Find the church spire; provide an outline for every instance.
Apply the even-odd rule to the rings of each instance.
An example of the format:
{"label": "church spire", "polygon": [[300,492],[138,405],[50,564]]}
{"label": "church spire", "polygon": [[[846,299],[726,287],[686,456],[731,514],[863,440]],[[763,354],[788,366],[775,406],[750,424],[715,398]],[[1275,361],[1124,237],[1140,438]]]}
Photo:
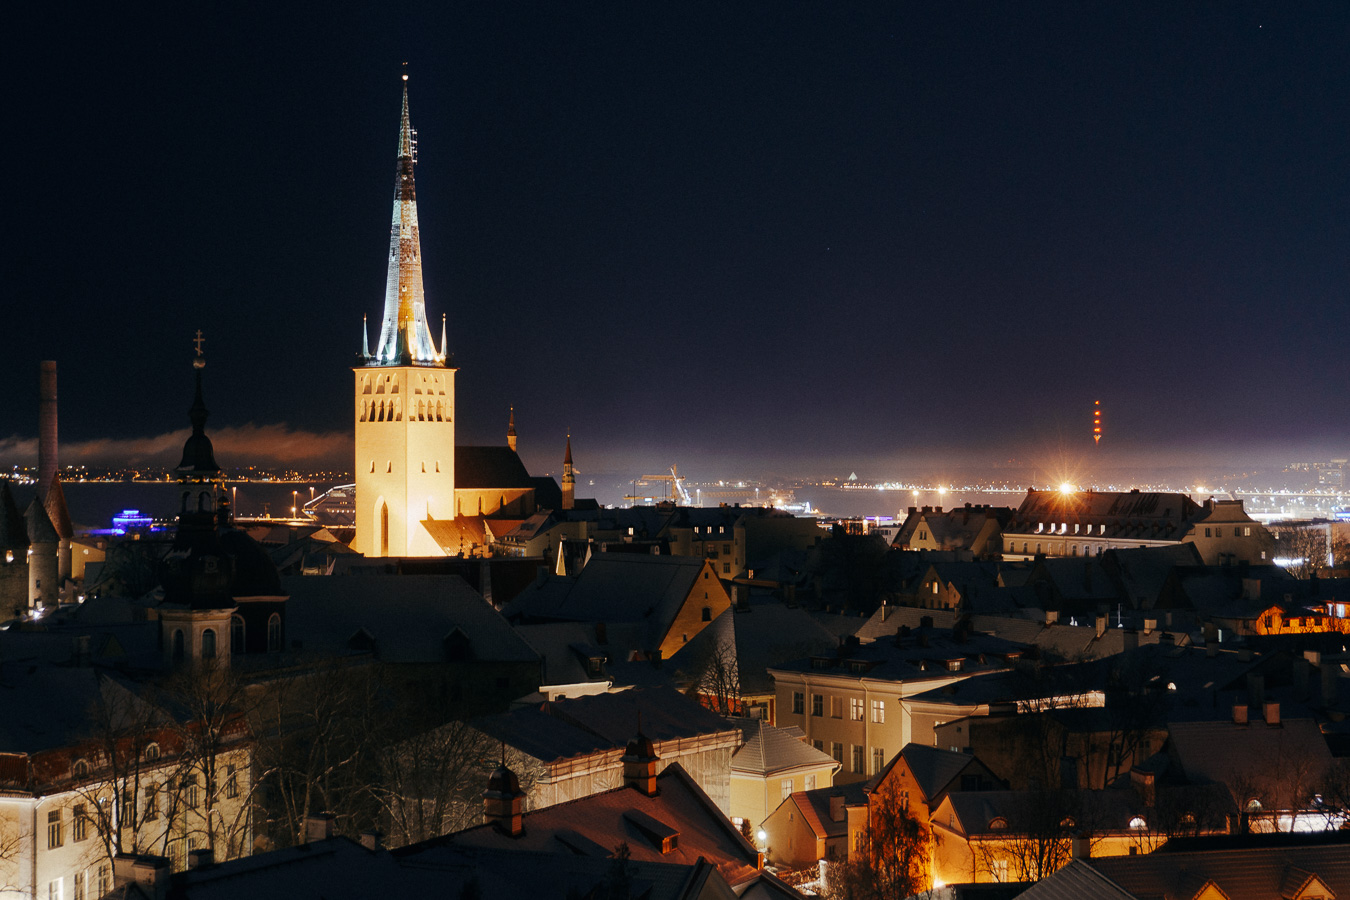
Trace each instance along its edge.
{"label": "church spire", "polygon": [[563,464],[563,469],[561,489],[562,497],[562,509],[567,510],[573,509],[575,501],[575,471],[572,458],[569,432],[567,439],[565,454]]}
{"label": "church spire", "polygon": [[430,333],[426,315],[420,254],[420,244],[413,171],[417,156],[416,132],[410,125],[407,86],[408,77],[405,71],[396,172],[396,179],[384,307],[378,344],[373,362],[378,365],[444,365],[444,357],[436,352]]}
{"label": "church spire", "polygon": [[514,407],[512,406],[510,410],[507,434],[507,443],[510,450],[515,452],[517,448],[517,436],[514,419]]}

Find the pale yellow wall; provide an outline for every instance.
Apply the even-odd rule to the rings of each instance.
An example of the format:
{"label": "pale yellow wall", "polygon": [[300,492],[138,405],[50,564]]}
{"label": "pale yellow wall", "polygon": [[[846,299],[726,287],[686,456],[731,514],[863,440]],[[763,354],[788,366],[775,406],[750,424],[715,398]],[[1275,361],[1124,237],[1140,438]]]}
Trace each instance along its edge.
{"label": "pale yellow wall", "polygon": [[469,489],[455,488],[455,501],[456,515],[500,515],[508,517],[527,518],[535,512],[535,506],[533,502],[533,488],[504,489]]}
{"label": "pale yellow wall", "polygon": [[[454,369],[407,366],[355,368],[355,441],[356,529],[352,547],[367,556],[443,556],[443,552],[420,522],[430,518],[447,520],[455,517],[454,464]],[[389,516],[389,547],[380,548],[380,503],[388,504]]]}
{"label": "pale yellow wall", "polygon": [[[730,608],[730,598],[719,579],[714,575],[706,562],[704,567],[672,624],[660,647],[662,659],[668,659],[685,644],[705,628],[723,612]],[[702,611],[705,606],[710,608],[710,618],[707,622],[703,620]]]}
{"label": "pale yellow wall", "polygon": [[[729,817],[746,819],[753,827],[758,827],[783,801],[783,782],[790,782],[790,792],[832,787],[834,766],[825,765],[777,774],[765,777],[740,773],[733,771],[731,778],[731,802]],[[815,782],[808,785],[808,779],[813,776]]]}

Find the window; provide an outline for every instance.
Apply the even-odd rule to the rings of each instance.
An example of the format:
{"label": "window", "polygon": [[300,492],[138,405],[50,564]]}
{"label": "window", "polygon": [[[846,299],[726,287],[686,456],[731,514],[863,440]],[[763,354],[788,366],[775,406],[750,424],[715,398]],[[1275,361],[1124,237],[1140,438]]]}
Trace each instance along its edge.
{"label": "window", "polygon": [[83,759],[79,759],[72,765],[72,774],[74,778],[82,778],[88,776],[90,767],[87,761]]}
{"label": "window", "polygon": [[885,765],[885,760],[884,749],[879,747],[874,747],[872,750],[872,770],[871,774],[875,775],[880,774]]}
{"label": "window", "polygon": [[47,838],[47,845],[49,849],[60,848],[63,844],[63,831],[62,810],[57,809],[49,811],[47,818],[48,825]]}
{"label": "window", "polygon": [[1243,526],[1243,536],[1251,536],[1251,530],[1250,526]]}
{"label": "window", "polygon": [[860,698],[851,698],[850,703],[850,719],[853,721],[862,721],[863,717],[863,700]]}
{"label": "window", "polygon": [[831,747],[831,754],[836,761],[842,765],[844,756],[843,744],[839,742],[832,742]]}
{"label": "window", "polygon": [[813,773],[804,776],[804,790],[808,791],[815,790],[817,785],[817,776]]}
{"label": "window", "polygon": [[158,800],[159,784],[153,783],[148,786],[146,793],[146,801],[144,809],[143,822],[155,821],[158,817]]}
{"label": "window", "polygon": [[207,628],[202,633],[202,659],[214,659],[216,656],[216,634],[214,630]]}
{"label": "window", "polygon": [[711,612],[711,608],[707,606],[703,606],[701,612],[701,621],[706,622],[710,622],[712,618]]}
{"label": "window", "polygon": [[87,839],[88,835],[88,819],[86,806],[82,804],[77,804],[73,810],[73,823],[72,834],[74,842],[81,842]]}
{"label": "window", "polygon": [[63,900],[63,878],[58,878],[48,882],[48,890],[47,894],[48,900]]}
{"label": "window", "polygon": [[817,694],[812,694],[812,715],[816,717],[820,717],[824,715],[824,699],[823,695]]}
{"label": "window", "polygon": [[1008,882],[1008,870],[1009,864],[1007,859],[1000,859],[991,862],[991,871],[994,881],[999,882]]}
{"label": "window", "polygon": [[782,780],[780,785],[781,795],[781,799],[785,800],[789,798],[793,791],[793,780],[789,778]]}
{"label": "window", "polygon": [[730,563],[724,561],[723,566],[723,574],[730,574],[730,567],[731,569]]}
{"label": "window", "polygon": [[236,614],[231,616],[230,626],[231,648],[231,654],[243,654],[245,647],[245,637],[246,633],[244,619],[240,616]]}
{"label": "window", "polygon": [[185,776],[182,780],[182,790],[186,805],[190,808],[198,808],[200,801],[200,793],[195,774],[194,776]]}
{"label": "window", "polygon": [[824,748],[823,740],[813,740],[812,744],[815,749],[823,752]]}
{"label": "window", "polygon": [[994,831],[1002,831],[1007,830],[1008,826],[1007,820],[1000,816],[992,819],[989,824],[989,830]]}
{"label": "window", "polygon": [[793,692],[792,699],[792,712],[799,715],[804,713],[804,694],[801,692]]}
{"label": "window", "polygon": [[884,700],[874,699],[871,705],[871,721],[876,724],[884,724],[885,720],[885,711]]}
{"label": "window", "polygon": [[157,743],[152,742],[145,747],[144,756],[146,760],[154,760],[160,758],[160,749]]}
{"label": "window", "polygon": [[853,745],[851,756],[852,767],[851,771],[855,774],[864,774],[864,748],[859,745]]}
{"label": "window", "polygon": [[236,767],[233,765],[226,765],[226,772],[225,796],[230,799],[238,798],[238,783]]}
{"label": "window", "polygon": [[73,877],[73,900],[86,900],[87,896],[86,885],[86,873],[83,871],[76,871]]}
{"label": "window", "polygon": [[[279,613],[274,613],[269,617],[267,629],[267,646],[268,652],[278,652],[281,648],[281,621]],[[385,511],[387,519],[387,506]]]}
{"label": "window", "polygon": [[1129,829],[1133,831],[1141,831],[1147,829],[1147,824],[1144,818],[1140,816],[1134,816],[1129,821]]}
{"label": "window", "polygon": [[109,868],[107,864],[100,864],[96,871],[96,888],[97,892],[100,897],[106,894],[111,888]]}

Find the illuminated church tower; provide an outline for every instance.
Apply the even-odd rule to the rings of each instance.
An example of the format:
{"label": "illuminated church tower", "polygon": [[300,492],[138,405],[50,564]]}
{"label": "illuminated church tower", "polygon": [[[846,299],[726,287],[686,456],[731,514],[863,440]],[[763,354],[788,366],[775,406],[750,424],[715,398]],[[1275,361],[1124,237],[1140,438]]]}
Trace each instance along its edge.
{"label": "illuminated church tower", "polygon": [[362,366],[355,368],[355,439],[356,529],[352,547],[367,556],[438,556],[445,555],[423,523],[432,519],[454,519],[455,466],[454,403],[454,368],[447,363],[444,319],[439,352],[429,332],[424,300],[413,170],[416,159],[416,136],[410,125],[405,73],[385,302],[376,352],[370,353],[368,335],[363,328]]}

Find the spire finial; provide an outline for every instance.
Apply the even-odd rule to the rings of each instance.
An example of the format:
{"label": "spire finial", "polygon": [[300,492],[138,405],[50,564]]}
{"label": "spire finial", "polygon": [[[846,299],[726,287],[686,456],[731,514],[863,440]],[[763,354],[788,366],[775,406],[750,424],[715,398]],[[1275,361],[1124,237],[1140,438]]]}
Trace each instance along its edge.
{"label": "spire finial", "polygon": [[195,355],[193,361],[194,368],[199,369],[205,367],[205,361],[202,346],[204,342],[204,337],[202,331],[198,329],[193,340],[195,348]]}
{"label": "spire finial", "polygon": [[368,325],[367,316],[363,314],[362,345],[362,359],[367,361],[371,358],[368,345]]}
{"label": "spire finial", "polygon": [[442,331],[439,356],[442,361],[448,358],[447,328],[446,323],[446,313],[442,314]]}

